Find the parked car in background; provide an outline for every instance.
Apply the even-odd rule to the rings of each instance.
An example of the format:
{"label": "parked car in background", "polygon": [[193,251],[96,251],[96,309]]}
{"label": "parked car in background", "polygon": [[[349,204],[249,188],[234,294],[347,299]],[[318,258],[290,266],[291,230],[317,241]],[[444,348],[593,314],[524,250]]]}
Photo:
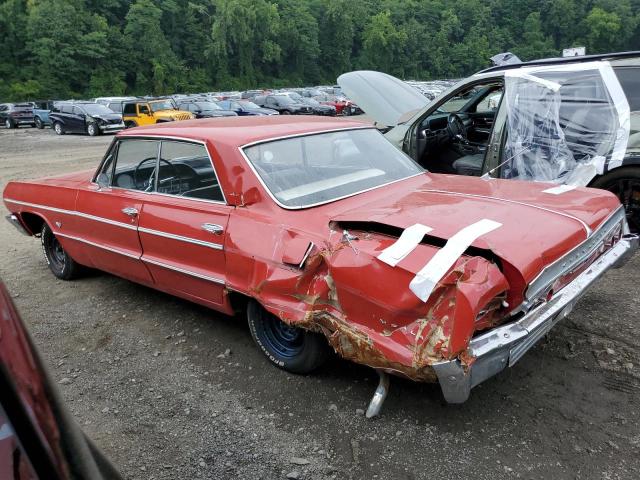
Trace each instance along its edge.
{"label": "parked car in background", "polygon": [[348,115],[352,114],[353,102],[345,98],[334,95],[328,94],[321,94],[313,97],[314,99],[322,104],[332,106],[335,108],[338,115]]}
{"label": "parked car in background", "polygon": [[131,97],[121,96],[119,97],[99,97],[94,99],[95,103],[98,103],[106,106],[115,112],[122,114],[122,106],[124,102],[136,100],[138,97]]}
{"label": "parked car in background", "polygon": [[130,128],[138,126],[149,125],[159,123],[192,119],[196,117],[188,111],[180,110],[172,99],[166,98],[164,99],[153,99],[147,100],[141,99],[129,101],[123,103],[123,118],[126,128]]}
{"label": "parked car in background", "polygon": [[259,106],[265,108],[267,108],[278,111],[282,115],[309,115],[313,114],[313,109],[309,106],[305,104],[297,102],[292,99],[287,95],[283,94],[274,94],[276,95],[256,96],[253,101],[253,102]]}
{"label": "parked car in background", "polygon": [[223,100],[216,103],[223,109],[234,111],[238,116],[254,116],[275,115],[279,114],[277,110],[267,108],[263,108],[248,100]]}
{"label": "parked car in background", "polygon": [[2,390],[0,397],[0,480],[117,480],[122,478],[115,468],[93,443],[82,431],[63,403],[61,397],[32,341],[24,323],[21,319],[4,285],[0,280],[0,368],[0,383]]}
{"label": "parked car in background", "polygon": [[282,95],[286,95],[290,97],[294,102],[311,107],[313,114],[323,116],[336,116],[336,111],[335,107],[328,105],[324,105],[312,98],[304,97],[299,93],[295,91],[284,91],[279,93]]}
{"label": "parked car in background", "polygon": [[387,131],[387,138],[430,171],[500,178],[553,182],[571,187],[586,186],[606,189],[616,194],[625,207],[631,229],[640,232],[640,87],[640,51],[550,59],[492,67],[465,79],[431,102],[403,81],[379,72],[352,72],[341,76],[338,81],[352,98]]}
{"label": "parked car in background", "polygon": [[232,116],[237,116],[236,112],[226,109],[224,109],[215,102],[210,101],[190,100],[185,100],[177,103],[180,110],[191,112],[196,118],[208,118]]}
{"label": "parked car in background", "polygon": [[174,122],[119,132],[93,173],[81,172],[44,179],[9,182],[2,195],[11,221],[20,231],[39,236],[46,261],[55,277],[69,281],[85,266],[99,269],[230,314],[245,310],[255,343],[273,365],[302,374],[320,365],[329,352],[327,342],[344,358],[417,381],[439,381],[447,402],[465,402],[473,387],[513,364],[571,310],[589,286],[609,269],[623,264],[638,247],[638,235],[629,235],[623,207],[611,192],[581,187],[557,196],[553,184],[482,179],[429,173],[389,143],[372,124],[328,118],[272,116]]}
{"label": "parked car in background", "polygon": [[35,126],[39,129],[42,129],[46,126],[50,126],[51,122],[49,118],[49,114],[51,111],[55,102],[51,100],[47,101],[38,101],[34,102],[35,106],[33,110]]}
{"label": "parked car in background", "polygon": [[91,102],[56,102],[49,114],[49,119],[56,134],[61,135],[68,133],[81,133],[96,136],[104,133],[115,132],[121,130],[125,127],[123,122],[122,115],[114,112],[104,105]]}
{"label": "parked car in background", "polygon": [[6,128],[11,129],[19,127],[21,125],[29,125],[33,127],[35,126],[35,122],[33,112],[33,104],[24,102],[25,103],[8,103],[0,104],[0,121]]}

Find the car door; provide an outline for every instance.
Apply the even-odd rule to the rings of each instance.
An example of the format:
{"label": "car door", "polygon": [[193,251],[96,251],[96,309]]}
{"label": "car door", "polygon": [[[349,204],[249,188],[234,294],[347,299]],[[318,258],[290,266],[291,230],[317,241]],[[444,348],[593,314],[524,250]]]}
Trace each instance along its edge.
{"label": "car door", "polygon": [[137,123],[139,126],[146,125],[154,124],[155,120],[152,114],[149,104],[144,103],[142,104],[137,104]]}
{"label": "car door", "polygon": [[155,140],[133,138],[120,140],[114,143],[108,153],[96,177],[97,183],[79,190],[76,202],[77,215],[75,233],[89,247],[92,263],[98,268],[141,283],[152,284],[152,278],[148,269],[141,260],[142,249],[137,230],[139,221],[139,216],[143,209],[144,200],[149,194],[144,192],[149,189],[150,179],[154,174],[160,142]]}
{"label": "car door", "polygon": [[85,133],[86,129],[85,123],[85,119],[86,115],[84,111],[80,106],[74,105],[70,116],[69,115],[69,119],[71,130],[77,133]]}
{"label": "car door", "polygon": [[0,122],[4,124],[6,120],[8,107],[7,105],[0,105]]}
{"label": "car door", "polygon": [[156,182],[155,193],[146,198],[140,218],[139,231],[143,252],[142,259],[147,265],[160,288],[198,302],[213,306],[221,306],[225,301],[224,293],[225,283],[225,241],[227,234],[226,230],[231,207],[227,205],[218,181],[214,166],[205,144],[199,142],[163,139],[160,148],[159,172]]}

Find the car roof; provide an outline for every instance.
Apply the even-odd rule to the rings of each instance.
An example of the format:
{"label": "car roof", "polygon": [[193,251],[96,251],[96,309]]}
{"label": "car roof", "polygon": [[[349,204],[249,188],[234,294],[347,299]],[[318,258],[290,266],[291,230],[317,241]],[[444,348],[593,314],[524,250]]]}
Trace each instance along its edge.
{"label": "car roof", "polygon": [[580,63],[601,60],[611,60],[631,58],[640,58],[640,51],[630,51],[628,52],[622,52],[601,54],[578,56],[567,57],[547,58],[512,64],[492,67],[477,72],[478,74],[516,69],[531,66],[539,66],[560,64],[573,63]]}
{"label": "car roof", "polygon": [[117,136],[121,138],[153,136],[166,137],[173,137],[210,142],[235,147],[239,147],[247,144],[285,137],[335,130],[369,127],[373,128],[373,124],[360,121],[313,116],[251,116],[238,116],[207,119],[187,120],[176,122],[168,122],[121,131]]}

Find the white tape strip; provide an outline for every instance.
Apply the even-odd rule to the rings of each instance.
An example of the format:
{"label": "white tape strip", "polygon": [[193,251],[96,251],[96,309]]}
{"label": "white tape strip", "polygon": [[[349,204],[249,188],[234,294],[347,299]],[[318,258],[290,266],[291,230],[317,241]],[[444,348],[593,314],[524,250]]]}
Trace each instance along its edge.
{"label": "white tape strip", "polygon": [[383,262],[393,267],[394,267],[412,251],[413,251],[422,240],[425,235],[433,229],[429,227],[419,224],[414,224],[403,231],[398,240],[381,252],[377,258]]}
{"label": "white tape strip", "polygon": [[409,287],[414,294],[424,302],[426,302],[435,287],[457,260],[477,238],[502,226],[502,224],[488,219],[483,219],[462,229],[450,238],[447,242],[415,276],[410,283]]}
{"label": "white tape strip", "polygon": [[557,185],[559,186],[549,188],[545,190],[542,191],[542,193],[546,193],[555,195],[559,195],[568,191],[574,190],[577,187],[573,185]]}

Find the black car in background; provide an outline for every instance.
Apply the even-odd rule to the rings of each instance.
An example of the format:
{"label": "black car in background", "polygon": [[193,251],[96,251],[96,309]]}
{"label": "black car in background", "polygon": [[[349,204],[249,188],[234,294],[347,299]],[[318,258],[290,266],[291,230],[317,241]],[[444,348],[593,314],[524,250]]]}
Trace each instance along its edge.
{"label": "black car in background", "polygon": [[206,100],[182,100],[178,102],[178,110],[188,111],[194,114],[196,118],[210,118],[219,117],[236,116],[237,114],[230,110],[224,109],[216,103]]}
{"label": "black car in background", "polygon": [[61,135],[68,133],[81,133],[93,136],[99,135],[103,133],[119,131],[125,128],[121,114],[116,113],[105,105],[89,102],[56,102],[49,116],[50,122],[56,134]]}
{"label": "black car in background", "polygon": [[298,115],[309,115],[313,114],[313,109],[309,106],[295,101],[285,94],[273,94],[275,95],[258,96],[254,98],[254,103],[261,107],[272,109],[277,111],[283,115],[297,114]]}
{"label": "black car in background", "polygon": [[239,116],[255,116],[278,115],[278,111],[270,108],[262,108],[251,101],[247,100],[225,100],[217,102],[217,103],[221,108],[235,112]]}
{"label": "black car in background", "polygon": [[6,128],[11,129],[15,128],[21,125],[29,125],[35,128],[35,123],[33,111],[33,103],[5,103],[0,105],[0,121]]}

